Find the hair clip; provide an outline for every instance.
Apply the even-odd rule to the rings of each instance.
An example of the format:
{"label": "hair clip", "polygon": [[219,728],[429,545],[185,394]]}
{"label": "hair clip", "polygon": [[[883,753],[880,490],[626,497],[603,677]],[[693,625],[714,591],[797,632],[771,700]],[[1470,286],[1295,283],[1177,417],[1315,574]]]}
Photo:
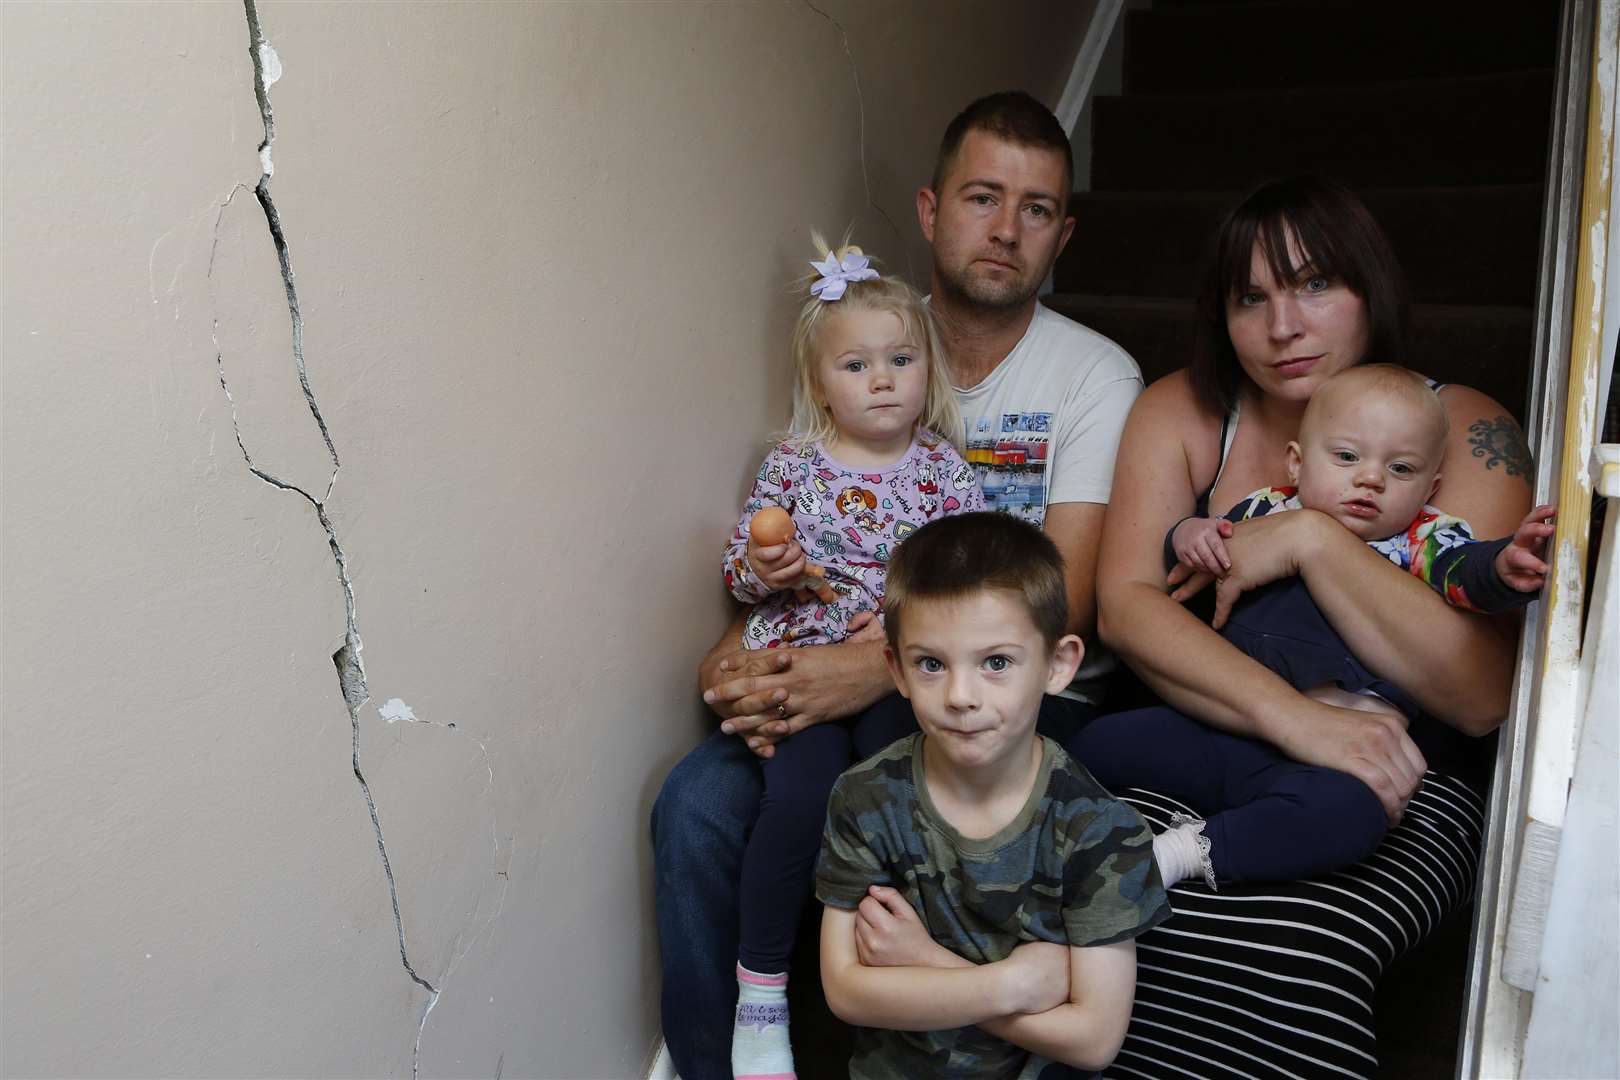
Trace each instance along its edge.
{"label": "hair clip", "polygon": [[870,267],[870,258],[856,250],[847,250],[841,260],[837,254],[829,252],[824,261],[811,260],[811,266],[822,275],[811,286],[811,295],[825,302],[838,301],[844,294],[848,283],[879,278],[878,272]]}

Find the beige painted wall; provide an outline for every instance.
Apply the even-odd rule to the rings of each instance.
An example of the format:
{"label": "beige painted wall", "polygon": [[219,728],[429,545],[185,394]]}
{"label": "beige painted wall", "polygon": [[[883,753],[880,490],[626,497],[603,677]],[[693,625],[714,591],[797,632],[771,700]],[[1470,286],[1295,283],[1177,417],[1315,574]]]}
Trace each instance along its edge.
{"label": "beige painted wall", "polygon": [[[3,547],[3,1072],[9,1075],[410,1075],[419,1028],[422,1075],[627,1077],[641,1071],[658,1029],[647,812],[664,772],[710,725],[692,690],[694,662],[728,617],[717,557],[767,432],[787,415],[787,281],[801,271],[809,225],[856,235],[893,266],[927,267],[910,203],[948,116],[977,93],[1018,84],[1054,101],[1091,5],[1051,1],[824,0],[825,17],[805,3],[265,4],[260,16],[286,72],[271,92],[278,127],[273,190],[292,250],[311,383],[343,463],[326,505],[351,572],[371,699],[359,712],[361,755],[392,861],[411,963],[441,993],[436,1004],[404,974],[378,846],[350,761],[351,725],[332,662],[346,619],[332,551],[310,504],[249,474],[218,379],[215,339],[257,465],[320,495],[331,468],[292,368],[288,312],[263,216],[252,196],[261,134],[243,9],[237,4],[0,4],[4,56]],[[906,242],[867,203],[860,159],[861,108],[838,22],[860,73],[871,193]],[[397,697],[423,722],[387,722],[378,708]]]}

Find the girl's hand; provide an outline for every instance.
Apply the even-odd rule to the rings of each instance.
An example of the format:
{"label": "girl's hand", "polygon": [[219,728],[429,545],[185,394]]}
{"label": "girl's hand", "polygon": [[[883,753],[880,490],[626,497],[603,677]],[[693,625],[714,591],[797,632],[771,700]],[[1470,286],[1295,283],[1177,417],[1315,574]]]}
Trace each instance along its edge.
{"label": "girl's hand", "polygon": [[863,965],[871,967],[905,966],[910,967],[959,967],[966,962],[933,940],[910,904],[897,890],[884,886],[871,886],[858,907],[855,931],[858,958]]}
{"label": "girl's hand", "polygon": [[1223,518],[1205,518],[1194,517],[1183,520],[1172,532],[1172,545],[1180,565],[1218,577],[1224,575],[1232,566],[1224,541],[1233,535],[1233,524]]}
{"label": "girl's hand", "polygon": [[854,615],[848,623],[845,641],[854,642],[882,642],[886,640],[884,627],[873,611],[862,611]]}
{"label": "girl's hand", "polygon": [[1539,556],[1555,530],[1552,521],[1555,515],[1555,506],[1544,504],[1533,509],[1525,518],[1515,533],[1512,541],[1497,554],[1494,569],[1501,580],[1515,590],[1526,593],[1534,592],[1543,587],[1549,567]]}
{"label": "girl's hand", "polygon": [[795,538],[791,538],[780,544],[762,546],[750,537],[747,547],[747,559],[754,574],[767,588],[774,592],[797,587],[805,576],[806,556]]}

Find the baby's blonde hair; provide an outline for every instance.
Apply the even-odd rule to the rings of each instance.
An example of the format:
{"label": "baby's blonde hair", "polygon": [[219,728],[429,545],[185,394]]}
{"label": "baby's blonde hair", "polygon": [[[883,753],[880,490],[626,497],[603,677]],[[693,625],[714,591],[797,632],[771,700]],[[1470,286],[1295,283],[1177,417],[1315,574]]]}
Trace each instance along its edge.
{"label": "baby's blonde hair", "polygon": [[1449,419],[1437,393],[1423,377],[1407,368],[1387,363],[1365,363],[1347,369],[1333,376],[1314,392],[1299,423],[1301,437],[1317,421],[1336,397],[1373,393],[1383,394],[1413,404],[1423,413],[1435,446],[1442,447],[1449,433]]}
{"label": "baby's blonde hair", "polygon": [[[830,413],[818,403],[820,387],[817,375],[816,343],[822,326],[831,318],[843,313],[872,310],[890,312],[900,319],[907,335],[917,344],[927,364],[926,392],[918,425],[948,440],[961,452],[965,434],[949,372],[948,360],[937,320],[919,293],[898,277],[883,275],[869,280],[848,282],[842,298],[827,302],[809,294],[809,288],[819,275],[810,275],[798,285],[806,297],[794,327],[790,345],[796,369],[792,426],[779,440],[795,444],[829,440],[837,434]],[[811,239],[821,260],[833,255],[840,259],[849,254],[865,254],[846,240],[834,251],[814,232]]]}

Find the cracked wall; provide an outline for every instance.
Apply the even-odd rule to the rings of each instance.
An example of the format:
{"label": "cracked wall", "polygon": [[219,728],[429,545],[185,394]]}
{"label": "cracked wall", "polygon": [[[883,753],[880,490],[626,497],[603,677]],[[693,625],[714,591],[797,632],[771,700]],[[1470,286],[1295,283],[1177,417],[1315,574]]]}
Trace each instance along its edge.
{"label": "cracked wall", "polygon": [[[1,1074],[627,1076],[641,1071],[657,1025],[646,814],[663,773],[708,727],[691,689],[693,663],[728,615],[714,560],[767,433],[786,417],[787,281],[800,273],[809,228],[846,225],[892,267],[927,266],[910,201],[946,119],[972,95],[1018,83],[1054,100],[1090,5],[792,2],[771,4],[258,4],[253,11],[283,73],[251,41],[244,5],[0,4],[4,56],[3,817],[0,821]],[[273,240],[259,186],[267,162],[284,251]],[[308,386],[300,384],[288,282],[294,283]],[[364,686],[338,677],[363,633]],[[275,142],[261,158],[266,102],[273,102]]]}

